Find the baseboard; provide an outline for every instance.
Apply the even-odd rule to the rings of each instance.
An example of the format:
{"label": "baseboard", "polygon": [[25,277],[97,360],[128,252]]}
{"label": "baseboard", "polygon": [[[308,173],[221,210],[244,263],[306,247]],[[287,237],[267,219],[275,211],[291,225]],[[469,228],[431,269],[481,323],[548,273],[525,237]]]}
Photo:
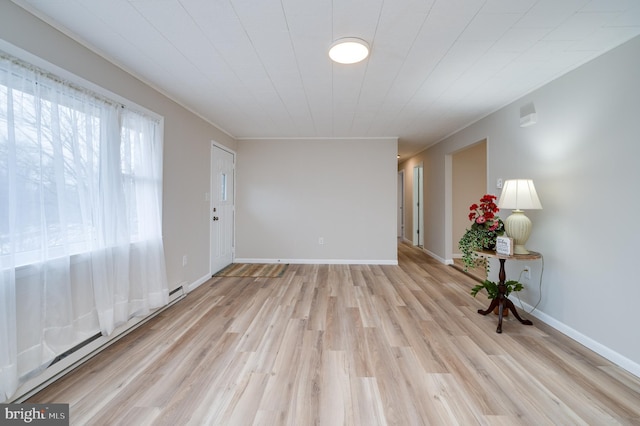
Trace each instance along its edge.
{"label": "baseboard", "polygon": [[183,288],[179,287],[171,292],[168,304],[141,318],[133,318],[125,324],[121,326],[110,336],[100,336],[64,358],[49,367],[37,376],[29,380],[19,387],[13,396],[7,403],[13,402],[18,403],[23,402],[47,386],[86,362],[94,356],[154,317],[186,296]]}
{"label": "baseboard", "polygon": [[364,260],[360,259],[356,260],[350,259],[280,259],[258,258],[235,258],[233,263],[255,263],[274,264],[278,263],[299,264],[340,264],[363,265],[398,265],[397,259],[373,260]]}
{"label": "baseboard", "polygon": [[188,293],[192,291],[207,281],[211,278],[213,274],[210,273],[189,284],[185,287],[187,293]]}
{"label": "baseboard", "polygon": [[421,250],[428,255],[443,264],[447,265],[451,265],[454,263],[452,259],[445,259],[426,249],[422,248]]}
{"label": "baseboard", "polygon": [[547,314],[520,300],[516,300],[527,314],[535,317],[561,333],[581,344],[600,355],[611,362],[624,369],[635,376],[640,377],[640,364],[633,361],[614,351],[598,342],[550,316]]}
{"label": "baseboard", "polygon": [[[640,377],[640,365],[585,335],[557,320],[553,317],[517,298],[518,297],[510,297],[517,307],[523,310],[526,314],[537,318],[554,329],[600,355],[611,362],[627,371],[635,376]],[[481,279],[470,274],[466,274],[481,281]],[[465,273],[454,264],[453,267]]]}

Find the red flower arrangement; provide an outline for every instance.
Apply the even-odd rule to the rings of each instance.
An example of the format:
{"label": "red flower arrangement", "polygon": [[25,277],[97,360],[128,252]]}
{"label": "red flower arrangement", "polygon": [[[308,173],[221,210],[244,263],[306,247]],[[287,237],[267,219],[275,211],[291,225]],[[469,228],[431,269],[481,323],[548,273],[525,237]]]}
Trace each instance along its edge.
{"label": "red flower arrangement", "polygon": [[481,227],[491,232],[494,231],[499,231],[502,226],[502,222],[496,214],[500,210],[495,201],[498,198],[494,195],[486,194],[480,199],[480,204],[473,203],[470,207],[469,220],[473,222],[476,227]]}
{"label": "red flower arrangement", "polygon": [[471,227],[467,229],[459,241],[458,245],[462,253],[462,260],[465,266],[465,270],[483,264],[488,273],[489,262],[482,263],[477,252],[481,250],[494,250],[497,237],[504,234],[504,223],[497,215],[499,208],[495,202],[497,197],[490,194],[485,194],[480,200],[479,204],[472,204],[469,209],[470,211],[468,217],[472,223]]}

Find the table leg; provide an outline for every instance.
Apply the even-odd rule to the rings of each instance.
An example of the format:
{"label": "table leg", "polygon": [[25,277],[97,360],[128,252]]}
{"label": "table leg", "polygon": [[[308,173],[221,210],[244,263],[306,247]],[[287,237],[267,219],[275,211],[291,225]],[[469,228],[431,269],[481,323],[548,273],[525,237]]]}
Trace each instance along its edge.
{"label": "table leg", "polygon": [[505,299],[506,305],[506,306],[523,325],[533,325],[532,321],[525,319],[521,318],[517,311],[516,310],[515,306],[511,300],[507,298]]}
{"label": "table leg", "polygon": [[489,306],[486,310],[478,309],[478,311],[477,311],[479,314],[486,315],[494,310],[495,307],[498,306],[498,298],[496,298],[492,300],[490,305]]}
{"label": "table leg", "polygon": [[506,295],[506,274],[504,265],[506,259],[499,258],[500,265],[498,288],[498,296],[494,299],[486,310],[478,310],[478,313],[485,315],[493,311],[496,306],[498,307],[498,325],[496,331],[498,333],[502,333],[503,312],[505,308],[508,308],[520,322],[525,325],[532,325],[533,323],[529,320],[522,319],[516,310],[515,306],[511,300]]}

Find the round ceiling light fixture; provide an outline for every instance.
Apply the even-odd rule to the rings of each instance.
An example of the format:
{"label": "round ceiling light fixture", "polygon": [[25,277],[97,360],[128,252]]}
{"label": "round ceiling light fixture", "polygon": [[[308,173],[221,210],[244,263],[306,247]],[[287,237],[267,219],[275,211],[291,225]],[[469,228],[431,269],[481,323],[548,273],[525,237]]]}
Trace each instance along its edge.
{"label": "round ceiling light fixture", "polygon": [[364,60],[369,54],[369,44],[362,39],[350,37],[348,38],[342,38],[335,41],[331,46],[329,52],[329,57],[335,62],[343,64],[353,64]]}

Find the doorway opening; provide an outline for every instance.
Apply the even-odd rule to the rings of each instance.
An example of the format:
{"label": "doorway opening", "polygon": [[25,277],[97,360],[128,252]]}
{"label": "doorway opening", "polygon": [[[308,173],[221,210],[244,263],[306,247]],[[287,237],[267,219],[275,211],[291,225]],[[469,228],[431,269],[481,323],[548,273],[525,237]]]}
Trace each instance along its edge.
{"label": "doorway opening", "polygon": [[461,256],[458,246],[458,242],[466,230],[471,224],[468,219],[470,205],[477,202],[487,191],[487,141],[484,139],[459,151],[452,153],[450,157],[451,201],[451,207],[449,211],[451,227],[448,231],[451,239],[451,245],[447,255],[456,262]]}

